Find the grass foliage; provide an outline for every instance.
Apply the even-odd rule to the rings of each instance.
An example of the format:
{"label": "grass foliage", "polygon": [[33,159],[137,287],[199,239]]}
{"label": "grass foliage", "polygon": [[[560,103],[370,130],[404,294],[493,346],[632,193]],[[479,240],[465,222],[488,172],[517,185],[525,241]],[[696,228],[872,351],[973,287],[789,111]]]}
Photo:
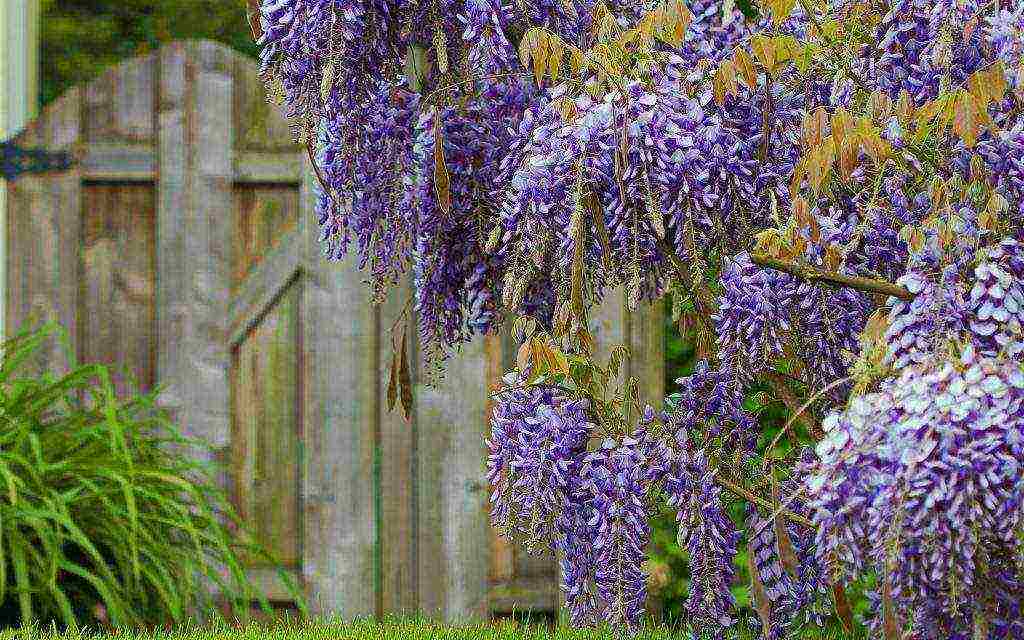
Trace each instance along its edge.
{"label": "grass foliage", "polygon": [[[86,622],[101,607],[112,624],[125,627],[188,619],[191,607],[213,610],[208,585],[216,585],[230,611],[246,611],[254,599],[269,611],[269,605],[247,580],[236,555],[243,549],[230,527],[239,523],[228,501],[213,479],[213,468],[174,451],[203,449],[204,443],[184,437],[156,404],[157,391],[117,398],[106,367],[75,363],[64,330],[52,323],[37,329],[23,331],[3,345],[0,363],[0,625],[9,626],[34,621],[69,626]],[[54,339],[60,339],[72,364],[64,375],[33,373]],[[266,558],[265,552],[251,545],[245,550]]]}
{"label": "grass foliage", "polygon": [[[511,620],[450,626],[420,616],[412,617],[387,616],[379,622],[369,618],[346,622],[336,618],[321,618],[304,622],[294,619],[281,621],[271,624],[256,622],[244,624],[229,624],[223,621],[207,626],[188,624],[173,630],[157,630],[149,634],[131,631],[100,631],[85,629],[71,630],[63,633],[32,626],[16,632],[0,632],[0,640],[182,640],[618,640],[624,637],[621,629],[602,628],[592,629],[575,629],[564,627],[550,629],[540,625],[522,624]],[[629,638],[633,640],[688,640],[701,637],[686,631],[664,627],[643,627]],[[748,628],[740,628],[726,640],[756,640],[759,636]],[[828,634],[822,637],[839,639],[845,636]]]}

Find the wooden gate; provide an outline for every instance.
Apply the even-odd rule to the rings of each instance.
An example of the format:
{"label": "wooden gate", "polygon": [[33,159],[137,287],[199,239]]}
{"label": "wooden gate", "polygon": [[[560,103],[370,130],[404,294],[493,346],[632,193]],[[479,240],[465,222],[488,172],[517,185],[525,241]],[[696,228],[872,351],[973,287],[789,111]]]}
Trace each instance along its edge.
{"label": "wooden gate", "polygon": [[[212,42],[181,42],[122,64],[52,103],[17,142],[72,153],[78,161],[69,172],[23,176],[11,184],[8,202],[7,327],[14,331],[31,315],[61,322],[71,333],[79,360],[123,366],[143,389],[165,384],[162,401],[185,432],[208,440],[228,471],[221,479],[247,523],[301,583],[313,610],[346,616],[418,611],[451,619],[517,610],[553,611],[559,602],[553,558],[531,559],[500,541],[488,527],[483,438],[487,426],[488,388],[513,362],[509,337],[490,337],[467,346],[449,364],[444,383],[433,389],[417,383],[414,415],[410,424],[384,408],[391,342],[386,334],[400,310],[400,301],[373,308],[354,262],[329,262],[322,257],[314,213],[313,174],[275,107],[267,105],[253,61]],[[619,296],[600,313],[594,328],[600,345],[631,344],[636,354],[628,368],[660,399],[663,364],[661,313],[655,309],[630,319]],[[273,571],[250,562],[251,574],[273,601],[288,600]],[[66,365],[56,347],[39,366],[60,370]],[[119,391],[127,388],[125,377],[114,376]]]}

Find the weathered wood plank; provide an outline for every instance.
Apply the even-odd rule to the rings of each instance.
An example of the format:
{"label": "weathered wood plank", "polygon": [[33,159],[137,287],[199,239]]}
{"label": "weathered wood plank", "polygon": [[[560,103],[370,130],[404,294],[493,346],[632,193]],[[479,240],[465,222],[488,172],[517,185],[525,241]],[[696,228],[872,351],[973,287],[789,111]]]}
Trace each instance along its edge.
{"label": "weathered wood plank", "polygon": [[264,257],[278,247],[297,253],[299,248],[293,233],[297,222],[298,198],[298,189],[294,187],[269,185],[236,185],[234,189],[234,231],[238,241],[234,243],[232,254],[232,292]]}
{"label": "weathered wood plank", "polygon": [[448,363],[444,381],[434,388],[417,383],[417,413],[420,460],[417,479],[418,503],[420,511],[418,534],[420,608],[428,615],[440,615],[446,622],[488,617],[488,576],[490,565],[490,526],[488,521],[487,486],[482,462],[485,456],[484,434],[487,427],[485,386],[487,371],[483,339],[465,345]]}
{"label": "weathered wood plank", "polygon": [[[74,168],[65,172],[23,176],[9,184],[7,265],[18,265],[12,272],[14,289],[8,289],[9,302],[7,330],[13,334],[30,316],[41,321],[57,321],[71,337],[70,354],[56,339],[42,352],[36,366],[62,373],[69,364],[68,357],[75,357],[77,327],[81,218],[81,182],[78,170]],[[19,143],[68,150],[79,140],[81,128],[79,91],[73,89],[51,105],[44,116],[30,125]]]}
{"label": "weathered wood plank", "polygon": [[665,312],[664,299],[651,303],[641,303],[640,307],[629,316],[630,329],[629,334],[630,344],[629,375],[638,378],[642,402],[649,404],[658,411],[663,405],[665,393]]}
{"label": "weathered wood plank", "polygon": [[387,411],[387,383],[389,379],[394,344],[400,353],[403,337],[403,328],[409,326],[404,336],[407,353],[412,358],[416,331],[410,301],[412,290],[411,276],[406,276],[390,293],[389,299],[380,308],[380,363],[378,375],[380,394],[378,401],[381,408],[380,479],[380,499],[382,508],[379,537],[381,542],[382,580],[381,607],[384,613],[413,613],[417,606],[417,596],[414,567],[416,559],[413,530],[413,461],[415,432],[411,420],[406,422],[399,399],[393,412]]}
{"label": "weathered wood plank", "polygon": [[[138,181],[149,182],[157,178],[157,153],[153,145],[148,144],[117,142],[91,142],[84,145],[80,152],[79,166],[83,181],[131,182]],[[233,180],[236,185],[256,185],[288,187],[295,189],[301,180],[303,154],[292,152],[238,152],[233,153]]]}
{"label": "weathered wood plank", "polygon": [[128,391],[127,381],[120,371],[125,369],[145,391],[154,384],[155,314],[154,310],[155,264],[155,194],[152,184],[92,184],[83,186],[82,283],[79,305],[78,355],[80,360],[111,365],[114,384],[120,394]]}
{"label": "weathered wood plank", "polygon": [[300,197],[299,227],[303,241],[303,284],[302,377],[305,444],[303,573],[313,614],[331,612],[347,618],[374,614],[377,607],[374,579],[376,533],[373,474],[376,421],[378,413],[378,359],[375,347],[378,328],[376,309],[370,305],[353,257],[341,262],[329,262],[322,258],[313,209],[312,169],[308,166]]}
{"label": "weathered wood plank", "polygon": [[132,182],[136,181],[147,182],[155,180],[157,173],[157,158],[153,147],[149,145],[114,143],[93,143],[84,147],[79,165],[84,181]]}
{"label": "weathered wood plank", "polygon": [[[254,341],[243,341],[232,353],[231,381],[232,386],[231,403],[232,426],[230,455],[231,477],[231,496],[240,520],[246,527],[245,535],[238,533],[240,539],[250,543],[257,532],[255,528],[256,498],[254,489],[256,470],[256,448],[258,444],[258,433],[257,400],[255,393],[253,357]],[[241,560],[250,565],[253,559],[244,555]]]}
{"label": "weathered wood plank", "polygon": [[248,59],[240,55],[236,58],[234,74],[236,89],[233,106],[235,127],[238,134],[235,140],[236,149],[260,152],[271,151],[295,152],[299,149],[292,139],[292,133],[284,116],[282,108],[275,104],[268,104],[266,87],[258,75],[256,66]]}
{"label": "weathered wood plank", "polygon": [[297,186],[302,178],[303,154],[291,152],[260,152],[236,151],[235,158],[235,183],[293,184]]}
{"label": "weathered wood plank", "polygon": [[264,258],[260,264],[242,281],[230,302],[228,313],[228,345],[235,345],[239,343],[275,300],[301,273],[301,259],[296,246],[287,241],[298,242],[299,236],[293,230],[277,248]]}
{"label": "weathered wood plank", "polygon": [[516,612],[543,612],[552,611],[552,604],[558,600],[558,593],[559,589],[556,581],[549,576],[543,576],[538,578],[528,578],[511,580],[493,585],[489,590],[490,610],[492,614],[498,614]]}
{"label": "weathered wood plank", "polygon": [[258,416],[254,491],[258,540],[286,567],[297,568],[300,559],[299,496],[300,468],[297,420],[297,333],[300,286],[292,286],[260,323],[249,340],[252,344],[253,388]]}
{"label": "weathered wood plank", "polygon": [[114,134],[121,139],[134,142],[153,144],[156,138],[155,124],[156,76],[156,54],[150,54],[123,62],[109,72],[113,76],[112,115]]}
{"label": "weathered wood plank", "polygon": [[156,72],[157,54],[151,54],[126,60],[107,70],[84,86],[84,113],[83,140],[88,143],[153,144],[156,138],[155,128]]}
{"label": "weathered wood plank", "polygon": [[83,140],[87,142],[98,141],[107,141],[115,136],[114,105],[114,100],[116,85],[115,69],[110,69],[84,86],[83,94]]}
{"label": "weathered wood plank", "polygon": [[[171,408],[181,429],[188,435],[205,440],[214,450],[194,449],[182,453],[207,461],[230,445],[227,331],[226,327],[230,281],[230,231],[232,207],[231,181],[233,132],[231,127],[232,81],[219,62],[225,48],[211,43],[172,43],[159,51],[159,123],[158,164],[160,175],[157,192],[157,324],[158,328],[157,377],[166,386],[161,403]],[[226,473],[216,479],[226,486]]]}
{"label": "weathered wood plank", "polygon": [[[294,599],[277,569],[265,567],[253,567],[247,570],[247,575],[257,591],[263,594],[271,604],[288,603]],[[298,584],[301,578],[297,569],[284,569],[284,573]]]}

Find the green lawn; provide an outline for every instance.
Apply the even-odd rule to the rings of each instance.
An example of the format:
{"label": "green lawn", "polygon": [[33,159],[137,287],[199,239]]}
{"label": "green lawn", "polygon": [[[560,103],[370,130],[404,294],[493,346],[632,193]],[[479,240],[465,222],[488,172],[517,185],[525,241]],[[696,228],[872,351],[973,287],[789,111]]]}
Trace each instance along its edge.
{"label": "green lawn", "polygon": [[[247,624],[234,625],[222,622],[207,626],[191,625],[177,629],[152,632],[85,629],[62,632],[32,627],[18,630],[0,631],[0,640],[99,640],[107,638],[150,640],[225,640],[232,639],[275,640],[279,639],[340,640],[481,640],[617,640],[623,635],[607,629],[548,629],[540,625],[525,625],[508,619],[485,624],[450,626],[421,618],[387,618],[383,623],[368,619],[345,622],[335,619],[319,619],[308,622],[298,622],[295,618],[274,623],[251,622]],[[632,638],[639,640],[690,640],[688,634],[666,628],[640,629]],[[754,636],[741,633],[735,637],[741,640]]]}

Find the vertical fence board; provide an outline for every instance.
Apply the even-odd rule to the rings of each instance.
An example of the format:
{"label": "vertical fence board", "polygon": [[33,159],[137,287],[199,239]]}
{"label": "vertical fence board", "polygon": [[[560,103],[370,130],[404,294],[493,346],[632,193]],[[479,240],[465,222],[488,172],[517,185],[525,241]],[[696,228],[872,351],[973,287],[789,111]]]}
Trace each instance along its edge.
{"label": "vertical fence board", "polygon": [[[231,54],[223,47],[206,42],[169,45],[160,51],[157,164],[159,176],[157,191],[157,377],[167,387],[162,399],[185,434],[204,440],[212,449],[189,447],[182,453],[207,462],[224,455],[230,446],[230,391],[227,384],[230,365],[227,341],[227,319],[229,287],[232,164],[231,77],[224,69]],[[227,487],[228,475],[221,470],[215,480]]]}
{"label": "vertical fence board", "polygon": [[486,415],[486,394],[482,392],[487,372],[484,341],[478,339],[466,345],[448,361],[443,382],[435,388],[418,385],[417,418],[419,422],[420,456],[418,486],[421,515],[419,538],[421,608],[428,614],[439,613],[446,621],[488,617],[487,596],[489,565],[490,528],[487,519],[487,492],[484,471]]}
{"label": "vertical fence board", "polygon": [[[247,533],[255,533],[252,527],[256,511],[256,497],[254,490],[256,471],[256,448],[258,444],[258,419],[256,411],[257,401],[255,394],[254,373],[252,363],[254,342],[247,340],[238,345],[233,354],[231,374],[233,389],[231,406],[232,410],[231,454],[230,459],[232,482],[232,499],[240,520],[247,526]],[[245,556],[239,559],[246,563],[251,562],[251,558]],[[245,542],[252,541],[247,534]]]}
{"label": "vertical fence board", "polygon": [[413,530],[413,457],[415,450],[413,423],[404,419],[400,398],[396,403],[393,411],[387,412],[387,388],[392,362],[392,339],[400,352],[403,336],[403,327],[408,326],[408,333],[404,336],[406,351],[410,364],[414,362],[415,325],[413,311],[409,303],[412,292],[411,278],[405,277],[393,289],[388,300],[380,308],[380,365],[378,374],[380,392],[381,422],[380,464],[381,470],[379,491],[381,504],[380,532],[382,571],[382,608],[385,613],[411,613],[416,610],[417,594],[413,568],[416,560]]}
{"label": "vertical fence board", "polygon": [[309,586],[313,612],[333,612],[345,617],[375,614],[374,565],[376,537],[373,474],[375,422],[378,398],[377,318],[376,309],[367,303],[365,290],[352,255],[342,262],[327,262],[321,253],[313,208],[312,169],[307,165],[300,200],[300,227],[303,231],[305,277],[303,293],[303,411],[306,424],[305,521],[308,525],[302,566]]}

